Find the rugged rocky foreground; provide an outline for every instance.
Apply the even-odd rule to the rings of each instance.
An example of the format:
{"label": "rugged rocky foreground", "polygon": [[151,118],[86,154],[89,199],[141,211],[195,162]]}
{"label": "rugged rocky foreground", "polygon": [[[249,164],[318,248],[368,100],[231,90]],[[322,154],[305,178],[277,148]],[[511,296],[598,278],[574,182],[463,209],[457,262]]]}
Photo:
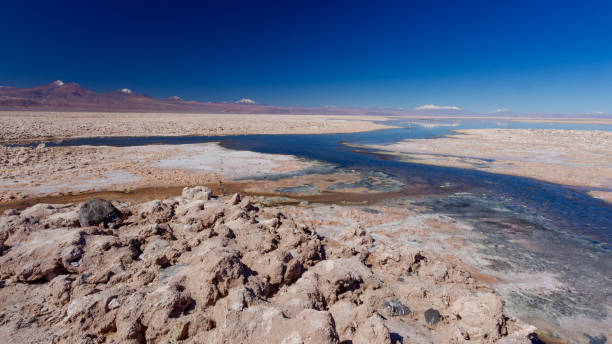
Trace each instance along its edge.
{"label": "rugged rocky foreground", "polygon": [[133,205],[94,200],[78,205],[58,205],[40,204],[22,211],[8,210],[0,217],[0,342],[39,343],[142,343],[146,342],[233,343],[530,343],[534,328],[504,316],[502,299],[461,268],[414,248],[392,249],[375,241],[366,231],[348,227],[338,240],[321,237],[315,230],[281,214],[278,208],[262,206],[258,199],[241,199],[239,195],[217,199],[205,187],[185,188],[182,197]]}

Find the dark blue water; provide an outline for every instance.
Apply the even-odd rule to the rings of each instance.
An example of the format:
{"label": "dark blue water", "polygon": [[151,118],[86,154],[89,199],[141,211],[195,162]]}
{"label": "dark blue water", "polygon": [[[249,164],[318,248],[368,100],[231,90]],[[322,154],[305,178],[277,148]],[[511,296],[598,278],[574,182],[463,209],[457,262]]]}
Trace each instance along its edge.
{"label": "dark blue water", "polygon": [[[539,215],[551,224],[550,228],[598,243],[607,248],[612,247],[612,205],[592,197],[582,190],[526,178],[465,169],[431,166],[399,161],[391,157],[377,154],[369,150],[350,147],[346,144],[381,144],[397,142],[406,139],[427,138],[450,134],[453,129],[497,128],[611,130],[612,126],[581,124],[553,124],[471,120],[451,122],[454,126],[427,127],[404,121],[384,122],[401,128],[347,134],[295,135],[257,135],[204,137],[200,136],[165,137],[117,137],[83,138],[47,143],[48,146],[104,145],[113,146],[131,146],[157,144],[186,144],[208,142],[221,142],[222,146],[233,149],[254,151],[262,153],[285,154],[331,163],[339,168],[366,171],[378,171],[386,173],[406,184],[406,194],[415,196],[433,194],[438,195],[465,192],[505,201],[517,210]],[[441,185],[447,183],[451,186],[441,189]]]}

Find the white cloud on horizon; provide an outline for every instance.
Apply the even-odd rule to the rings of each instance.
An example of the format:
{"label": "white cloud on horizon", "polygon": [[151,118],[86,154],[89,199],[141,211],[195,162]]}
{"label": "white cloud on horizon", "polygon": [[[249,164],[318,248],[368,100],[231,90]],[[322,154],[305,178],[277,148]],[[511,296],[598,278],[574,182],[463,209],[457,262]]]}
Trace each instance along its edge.
{"label": "white cloud on horizon", "polygon": [[492,114],[499,113],[509,112],[511,110],[507,108],[499,108],[490,112],[488,113]]}
{"label": "white cloud on horizon", "polygon": [[413,108],[413,110],[453,110],[457,111],[462,110],[460,107],[456,106],[442,106],[431,104],[426,104]]}

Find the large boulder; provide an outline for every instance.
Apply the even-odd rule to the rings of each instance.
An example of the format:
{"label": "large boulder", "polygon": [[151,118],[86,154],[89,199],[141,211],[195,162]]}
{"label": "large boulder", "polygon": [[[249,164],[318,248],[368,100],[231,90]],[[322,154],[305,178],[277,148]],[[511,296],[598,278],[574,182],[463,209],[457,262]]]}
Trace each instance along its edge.
{"label": "large boulder", "polygon": [[111,204],[113,203],[105,200],[93,198],[82,204],[78,212],[79,222],[82,227],[89,226],[95,226],[101,223],[108,224],[117,221],[121,216],[121,212]]}

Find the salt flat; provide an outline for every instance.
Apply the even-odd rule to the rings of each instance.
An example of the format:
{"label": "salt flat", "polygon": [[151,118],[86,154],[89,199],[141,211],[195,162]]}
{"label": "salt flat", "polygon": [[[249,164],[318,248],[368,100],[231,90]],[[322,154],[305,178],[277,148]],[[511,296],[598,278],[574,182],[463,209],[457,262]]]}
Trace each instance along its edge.
{"label": "salt flat", "polygon": [[199,135],[204,136],[258,134],[302,134],[358,132],[389,128],[388,126],[371,122],[375,120],[383,120],[384,117],[351,116],[238,114],[196,114],[174,113],[128,113],[106,112],[55,112],[33,111],[0,111],[0,142],[83,137],[122,136],[176,136]]}
{"label": "salt flat", "polygon": [[453,131],[458,134],[438,138],[409,140],[387,145],[374,145],[368,146],[389,154],[400,154],[405,159],[415,162],[426,164],[476,169],[490,172],[528,177],[565,185],[584,187],[591,190],[592,195],[612,201],[612,142],[612,132],[593,130],[508,129],[468,129]]}
{"label": "salt flat", "polygon": [[0,204],[33,197],[108,190],[129,190],[148,187],[161,187],[191,185],[199,183],[213,183],[237,178],[254,177],[270,173],[283,173],[312,167],[315,163],[302,160],[292,156],[259,153],[226,149],[215,143],[182,145],[159,145],[120,147],[98,146],[58,147],[16,147],[0,146],[0,161],[4,162],[0,168]]}

